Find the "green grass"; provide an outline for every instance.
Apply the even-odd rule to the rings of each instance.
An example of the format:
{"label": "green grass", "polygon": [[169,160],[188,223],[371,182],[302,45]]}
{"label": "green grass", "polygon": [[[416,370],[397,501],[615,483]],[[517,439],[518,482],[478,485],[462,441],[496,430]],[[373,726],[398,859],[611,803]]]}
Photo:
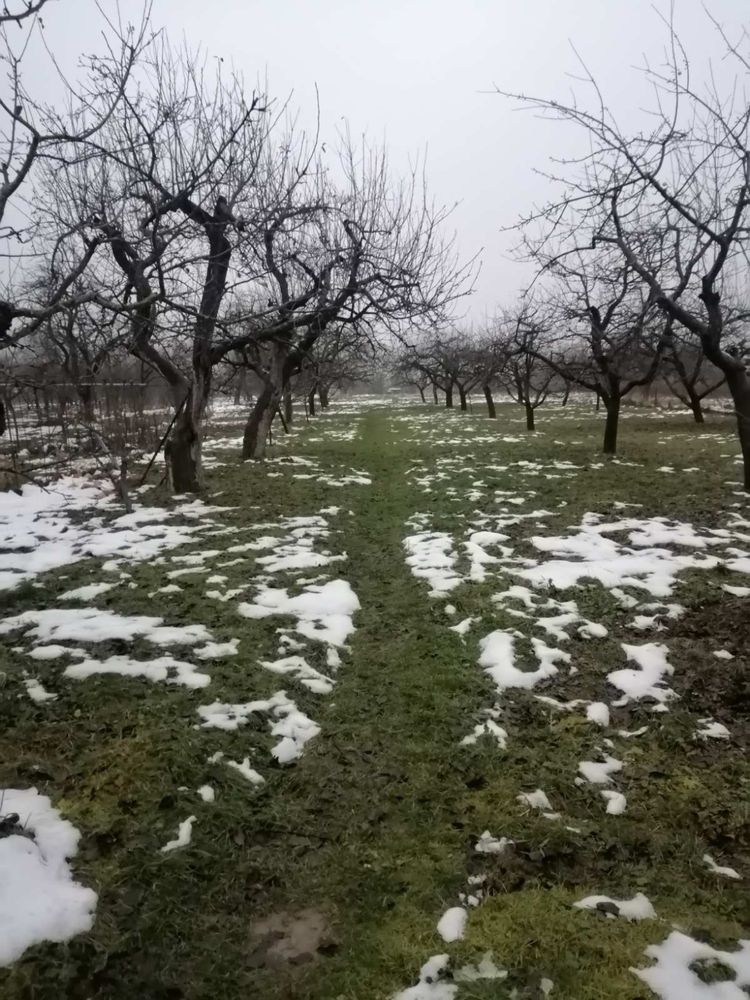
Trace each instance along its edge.
{"label": "green grass", "polygon": [[[642,504],[637,516],[663,515],[717,528],[739,499],[731,422],[716,417],[699,430],[683,414],[656,419],[646,412],[625,411],[619,457],[638,466],[604,463],[598,453],[601,425],[590,411],[544,409],[536,436],[525,436],[515,407],[504,405],[497,420],[421,409],[366,411],[354,441],[328,439],[317,427],[346,429],[348,417],[327,415],[297,439],[293,450],[327,464],[368,470],[373,485],[335,488],[313,479],[268,478],[265,466],[230,462],[210,474],[228,523],[239,525],[341,505],[329,546],[349,556],[338,568],[361,599],[355,634],[333,693],[323,699],[260,668],[256,660],[274,654],[277,619],[252,621],[238,617],[235,600],[223,604],[204,598],[204,577],[180,579],[184,592],[153,600],[148,593],[164,583],[164,566],[140,563],[130,568],[138,588],[112,590],[95,603],[122,613],[163,614],[169,623],[203,622],[219,640],[241,637],[241,656],[207,665],[213,682],[204,692],[111,676],[66,682],[55,662],[38,664],[38,676],[60,699],[41,707],[27,700],[19,677],[27,662],[11,635],[0,649],[5,723],[0,738],[0,786],[37,786],[83,831],[75,875],[100,894],[94,929],[64,945],[40,945],[0,975],[0,995],[8,1000],[86,998],[167,1000],[248,997],[276,1000],[383,1000],[410,984],[429,955],[448,950],[457,961],[476,961],[486,949],[511,973],[507,981],[466,984],[459,998],[537,997],[540,976],[554,980],[554,1000],[637,1000],[651,994],[629,968],[644,965],[643,951],[678,925],[722,945],[735,942],[749,922],[746,885],[710,876],[700,861],[705,851],[750,874],[750,769],[746,756],[750,686],[747,608],[721,591],[721,572],[685,574],[674,597],[690,610],[668,633],[680,701],[646,736],[625,745],[627,813],[606,817],[597,791],[573,785],[577,766],[602,740],[576,713],[550,716],[530,695],[517,694],[505,722],[511,738],[504,754],[494,744],[458,745],[494,692],[476,664],[476,638],[494,628],[529,628],[490,602],[499,580],[463,586],[450,595],[458,614],[482,620],[465,642],[448,630],[442,602],[431,600],[403,562],[404,521],[419,510],[450,531],[472,510],[493,510],[492,490],[534,490],[533,506],[558,512],[547,529],[559,533],[589,510],[620,515],[617,500]],[[283,686],[323,729],[294,767],[272,767],[265,719],[234,734],[194,729],[198,704],[262,697]],[[263,914],[308,907],[325,912],[337,943],[314,964],[270,970],[251,962],[250,926]],[[593,583],[571,592],[584,615],[609,626],[608,640],[567,644],[579,671],[564,696],[600,691],[623,641],[646,641],[608,593]],[[487,872],[490,894],[471,916],[464,941],[447,947],[434,931],[437,920],[474,872]],[[592,892],[629,897],[640,890],[650,896],[659,920],[633,924],[571,909],[572,902]],[[61,592],[97,578],[94,560],[45,576],[43,590],[27,586],[7,595],[8,613],[52,604]],[[454,473],[430,494],[416,487],[409,469],[467,455],[474,474]],[[488,472],[485,465],[562,459],[583,467],[571,478],[524,476],[518,467]],[[259,790],[205,758],[220,748],[238,759],[249,754],[268,780]],[[411,423],[393,418],[416,415],[463,434],[463,447],[415,442]],[[523,811],[515,796],[541,786],[565,815],[560,825]],[[694,718],[705,714],[726,722],[735,737],[729,745],[693,741]],[[518,843],[509,859],[475,855],[472,844],[485,828]],[[190,812],[198,816],[190,848],[164,856],[158,851]],[[191,791],[208,780],[218,789],[215,805],[203,806]],[[230,587],[249,583],[248,563],[225,569]],[[637,708],[616,720],[631,729],[655,717]],[[523,523],[507,529],[520,552],[534,527]],[[738,654],[733,661],[717,662],[710,652],[726,644]],[[472,478],[486,483],[479,501],[464,498]],[[225,535],[194,548],[235,545],[242,536]],[[659,473],[662,464],[701,472]]]}

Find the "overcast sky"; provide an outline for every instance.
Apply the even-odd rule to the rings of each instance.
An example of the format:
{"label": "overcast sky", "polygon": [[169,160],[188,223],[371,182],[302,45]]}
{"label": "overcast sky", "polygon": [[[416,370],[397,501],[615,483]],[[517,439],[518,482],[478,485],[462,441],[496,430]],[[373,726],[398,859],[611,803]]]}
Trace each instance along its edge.
{"label": "overcast sky", "polygon": [[[323,138],[329,138],[345,118],[353,131],[387,141],[394,167],[408,163],[409,156],[427,149],[429,187],[441,202],[458,204],[453,219],[465,256],[481,251],[483,268],[469,311],[476,318],[511,300],[526,278],[523,268],[508,259],[513,237],[499,232],[533,203],[545,199],[546,182],[532,172],[547,165],[549,155],[573,150],[580,139],[565,127],[540,120],[491,92],[494,84],[506,90],[562,97],[584,89],[569,77],[579,71],[572,42],[593,72],[623,122],[637,127],[646,97],[635,68],[643,63],[644,54],[657,61],[664,48],[666,32],[649,0],[257,0],[153,0],[153,23],[166,27],[171,35],[233,64],[250,83],[267,75],[271,93],[282,100],[293,90],[293,103],[312,116],[316,83],[320,94]],[[45,10],[47,42],[66,66],[79,52],[96,49],[101,22],[93,0],[55,0]],[[682,40],[694,58],[694,75],[706,76],[710,57],[721,74],[721,47],[700,0],[675,0],[675,21]],[[707,6],[732,34],[750,20],[750,0],[707,0]],[[120,0],[123,14],[139,10],[136,0]],[[100,0],[105,9],[113,9],[112,0]],[[665,13],[669,6],[661,1],[655,7]]]}

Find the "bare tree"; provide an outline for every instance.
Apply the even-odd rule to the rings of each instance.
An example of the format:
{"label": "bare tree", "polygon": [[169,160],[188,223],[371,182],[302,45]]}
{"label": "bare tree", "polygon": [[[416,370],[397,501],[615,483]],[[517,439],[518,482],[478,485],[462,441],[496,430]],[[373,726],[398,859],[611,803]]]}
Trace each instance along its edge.
{"label": "bare tree", "polygon": [[654,96],[647,130],[629,135],[620,127],[591,74],[584,68],[584,77],[594,97],[589,106],[515,94],[528,106],[581,127],[588,136],[591,151],[584,159],[567,165],[563,198],[545,211],[546,218],[573,218],[570,228],[580,245],[609,245],[617,250],[667,317],[695,338],[707,360],[723,374],[734,403],[739,441],[744,459],[744,487],[750,491],[750,378],[745,357],[727,349],[723,286],[746,268],[750,198],[750,105],[746,97],[750,75],[750,52],[746,33],[736,44],[712,21],[724,42],[727,64],[733,64],[737,76],[721,89],[713,72],[700,90],[693,85],[690,61],[671,24],[667,25],[666,68],[644,68]]}
{"label": "bare tree", "polygon": [[[39,14],[46,1],[18,2],[12,10],[6,5],[0,14],[0,54],[6,70],[6,87],[0,97],[0,233],[6,241],[5,265],[0,292],[0,346],[18,342],[34,332],[57,309],[101,299],[101,290],[89,288],[82,299],[73,288],[90,264],[98,241],[83,238],[79,228],[59,230],[51,242],[41,233],[39,205],[33,191],[41,165],[64,169],[69,157],[85,154],[119,107],[138,60],[151,44],[148,22],[149,10],[145,8],[137,26],[106,20],[104,35],[105,55],[83,59],[85,74],[81,81],[72,82],[63,77],[56,64],[50,65],[63,87],[59,110],[44,103],[26,88],[22,64],[31,36],[43,30]],[[44,259],[49,279],[43,286],[35,285],[33,295],[26,284],[27,268]],[[20,24],[24,30],[11,34],[10,28]],[[102,72],[106,67],[106,86],[102,86]]]}
{"label": "bare tree", "polygon": [[536,430],[535,416],[537,408],[546,401],[556,372],[540,353],[550,329],[542,308],[530,302],[522,302],[517,311],[505,313],[499,324],[499,342],[502,347],[503,364],[499,372],[500,379],[509,395],[524,407],[527,431]]}

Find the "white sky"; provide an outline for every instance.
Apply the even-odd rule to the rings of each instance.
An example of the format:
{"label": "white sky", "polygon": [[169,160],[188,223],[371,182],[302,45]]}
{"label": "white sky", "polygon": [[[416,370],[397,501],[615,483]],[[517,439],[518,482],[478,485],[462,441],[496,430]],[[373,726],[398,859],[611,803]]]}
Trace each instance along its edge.
{"label": "white sky", "polygon": [[[490,91],[493,87],[565,98],[574,84],[569,75],[578,71],[572,40],[624,122],[634,127],[645,118],[640,108],[647,98],[635,67],[642,64],[644,52],[658,62],[667,36],[650,0],[372,0],[153,0],[153,24],[166,27],[172,38],[224,58],[242,72],[249,84],[267,75],[271,94],[283,100],[291,91],[304,119],[312,120],[318,84],[325,140],[345,118],[354,134],[365,132],[374,140],[386,139],[394,168],[408,164],[409,157],[427,148],[429,188],[441,203],[459,202],[453,219],[465,257],[482,249],[483,269],[469,310],[475,319],[509,301],[524,282],[526,271],[507,257],[514,238],[499,232],[535,201],[543,201],[549,185],[533,171],[547,168],[549,156],[574,151],[580,139],[567,126],[541,121]],[[64,65],[70,66],[78,53],[95,49],[101,24],[94,0],[55,0],[45,10],[46,40]],[[694,59],[693,76],[706,78],[710,57],[721,74],[721,47],[700,0],[675,0],[675,19],[680,36]],[[734,36],[743,21],[750,24],[749,0],[706,0],[711,12]],[[121,0],[121,12],[135,18],[141,5],[134,0]],[[105,9],[113,10],[113,0],[100,0]]]}

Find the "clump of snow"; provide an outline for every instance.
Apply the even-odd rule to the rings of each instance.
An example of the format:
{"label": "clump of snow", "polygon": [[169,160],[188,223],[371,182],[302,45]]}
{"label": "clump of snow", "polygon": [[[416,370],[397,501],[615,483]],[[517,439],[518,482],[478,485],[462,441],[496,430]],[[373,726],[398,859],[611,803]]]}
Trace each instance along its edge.
{"label": "clump of snow", "polygon": [[6,966],[17,960],[27,948],[44,941],[63,942],[92,928],[97,899],[96,893],[74,881],[68,862],[77,852],[80,834],[70,822],[61,818],[60,813],[52,807],[49,798],[39,795],[35,788],[25,790],[7,789],[0,791],[0,800],[3,816],[17,813],[28,836],[13,833],[0,839],[0,966]]}
{"label": "clump of snow", "polygon": [[607,681],[624,693],[623,697],[613,704],[621,706],[633,701],[649,698],[662,705],[675,696],[675,692],[665,684],[664,677],[673,674],[673,668],[667,660],[668,647],[662,644],[648,643],[641,645],[632,645],[623,643],[622,647],[628,660],[636,663],[638,669],[632,668],[619,669],[608,674]]}
{"label": "clump of snow", "polygon": [[[655,960],[655,964],[647,969],[631,969],[662,1000],[686,1000],[694,998],[702,1000],[745,1000],[750,982],[750,940],[739,940],[739,950],[732,952],[717,949],[706,943],[698,941],[679,931],[673,931],[662,944],[650,945],[645,951],[646,956]],[[734,971],[735,980],[705,983],[691,967],[698,961],[719,963]]]}
{"label": "clump of snow", "polygon": [[162,853],[167,853],[179,848],[186,846],[191,842],[193,824],[196,820],[196,816],[192,815],[180,823],[178,827],[177,837],[166,844],[160,849]]}
{"label": "clump of snow", "polygon": [[517,797],[517,801],[533,809],[551,811],[552,807],[550,802],[545,792],[541,789],[536,789],[535,791],[527,793],[522,791]]}
{"label": "clump of snow", "polygon": [[194,665],[186,661],[178,660],[170,656],[163,656],[148,660],[138,660],[125,655],[113,655],[104,660],[87,657],[74,664],[69,665],[64,672],[65,676],[80,680],[95,675],[119,675],[127,677],[143,677],[152,682],[166,682],[172,684],[179,684],[192,688],[202,688],[210,683],[210,675],[197,671]]}
{"label": "clump of snow", "polygon": [[353,615],[360,607],[359,600],[348,582],[342,579],[336,579],[320,585],[308,585],[298,596],[290,597],[286,589],[263,587],[257,594],[254,603],[241,603],[238,608],[239,613],[245,617],[255,619],[274,615],[291,616],[297,619],[296,631],[307,638],[338,646],[343,646],[354,630]]}
{"label": "clump of snow", "polygon": [[631,900],[616,900],[604,895],[592,895],[572,904],[575,908],[599,910],[611,918],[619,916],[632,921],[656,918],[656,912],[647,897],[641,893],[637,893]]}
{"label": "clump of snow", "polygon": [[480,836],[474,847],[475,853],[494,854],[500,854],[513,844],[512,840],[505,837],[497,838],[490,834],[489,830],[485,830]]}
{"label": "clump of snow", "polygon": [[287,697],[286,692],[280,690],[270,698],[235,704],[217,702],[197,708],[204,727],[214,727],[229,731],[233,731],[246,724],[254,713],[265,713],[272,717],[269,722],[272,735],[280,738],[278,744],[271,750],[271,754],[281,763],[288,763],[300,757],[307,742],[320,733],[320,726],[298,710],[295,703]]}
{"label": "clump of snow", "polygon": [[609,708],[604,702],[592,702],[587,708],[586,715],[587,719],[603,727],[609,726],[610,720],[610,713]]}
{"label": "clump of snow", "polygon": [[454,1000],[459,988],[452,983],[444,981],[443,976],[447,972],[449,964],[449,958],[447,954],[433,956],[421,967],[418,984],[395,994],[391,1000]]}
{"label": "clump of snow", "polygon": [[250,761],[249,757],[245,757],[241,762],[230,760],[226,761],[227,766],[231,767],[244,777],[248,781],[254,785],[259,785],[264,783],[265,779],[254,769],[250,767]]}
{"label": "clump of snow", "polygon": [[154,645],[164,646],[175,644],[193,645],[211,640],[211,634],[205,626],[198,624],[182,626],[165,626],[161,617],[119,615],[112,611],[93,608],[63,608],[55,609],[31,610],[0,620],[0,635],[23,629],[26,636],[35,638],[42,642],[73,641],[96,643],[116,639],[132,642],[135,638],[142,638]]}
{"label": "clump of snow", "polygon": [[741,877],[737,871],[730,867],[718,865],[710,854],[704,854],[702,859],[712,874],[716,874],[725,877],[733,879],[740,879]]}
{"label": "clump of snow", "polygon": [[404,538],[403,543],[407,553],[406,562],[414,576],[429,582],[431,596],[444,596],[461,584],[462,578],[456,569],[457,559],[451,536],[444,532],[422,531]]}
{"label": "clump of snow", "polygon": [[218,659],[227,657],[237,655],[240,640],[236,638],[223,643],[213,642],[208,642],[203,646],[197,647],[193,650],[193,654],[200,659]]}
{"label": "clump of snow", "polygon": [[43,703],[56,700],[58,697],[57,693],[48,692],[43,686],[39,680],[34,678],[25,678],[23,682],[29,696],[34,702]]}
{"label": "clump of snow", "polygon": [[457,982],[469,982],[483,980],[507,979],[508,971],[499,968],[493,960],[492,952],[488,950],[476,966],[468,964],[461,967],[454,972],[454,980]]}
{"label": "clump of snow", "polygon": [[117,586],[115,583],[101,582],[100,583],[85,585],[75,589],[67,591],[58,597],[58,600],[78,600],[86,603]]}
{"label": "clump of snow", "polygon": [[466,910],[462,907],[455,906],[448,909],[442,916],[437,925],[437,931],[444,940],[449,943],[463,938],[468,915]]}
{"label": "clump of snow", "polygon": [[205,784],[197,788],[197,792],[203,802],[211,803],[215,801],[215,790],[211,785]]}
{"label": "clump of snow", "polygon": [[[619,589],[624,586],[645,590],[657,598],[671,595],[677,574],[689,568],[712,569],[720,562],[714,556],[677,555],[666,546],[680,546],[697,549],[720,544],[726,540],[711,534],[697,534],[691,525],[655,518],[647,520],[630,519],[601,523],[599,514],[585,514],[576,534],[561,537],[535,536],[530,540],[536,548],[556,557],[517,572],[537,587],[552,585],[562,590],[575,586],[582,580],[595,579],[605,587]],[[630,544],[626,545],[606,536],[627,531]]]}
{"label": "clump of snow", "polygon": [[612,790],[602,790],[600,793],[607,803],[606,808],[606,813],[612,815],[620,815],[625,812],[627,805],[627,801],[625,795],[620,792]]}
{"label": "clump of snow", "polygon": [[311,691],[321,694],[327,694],[331,692],[334,685],[334,681],[311,666],[302,655],[288,655],[273,661],[259,660],[261,666],[275,673],[292,676]]}
{"label": "clump of snow", "polygon": [[709,718],[698,719],[698,722],[701,727],[695,733],[695,737],[703,740],[710,739],[729,739],[731,734],[728,728],[724,725]]}
{"label": "clump of snow", "polygon": [[567,662],[570,658],[568,653],[546,646],[541,640],[533,639],[532,643],[539,662],[537,670],[523,670],[515,666],[514,635],[508,631],[496,630],[480,640],[479,644],[481,652],[479,663],[491,677],[500,692],[510,688],[530,689],[543,680],[558,674],[557,662]]}
{"label": "clump of snow", "polygon": [[622,762],[609,755],[604,754],[605,758],[604,762],[584,761],[580,763],[578,769],[585,780],[593,784],[608,784],[611,780],[611,775],[620,771],[623,766]]}

